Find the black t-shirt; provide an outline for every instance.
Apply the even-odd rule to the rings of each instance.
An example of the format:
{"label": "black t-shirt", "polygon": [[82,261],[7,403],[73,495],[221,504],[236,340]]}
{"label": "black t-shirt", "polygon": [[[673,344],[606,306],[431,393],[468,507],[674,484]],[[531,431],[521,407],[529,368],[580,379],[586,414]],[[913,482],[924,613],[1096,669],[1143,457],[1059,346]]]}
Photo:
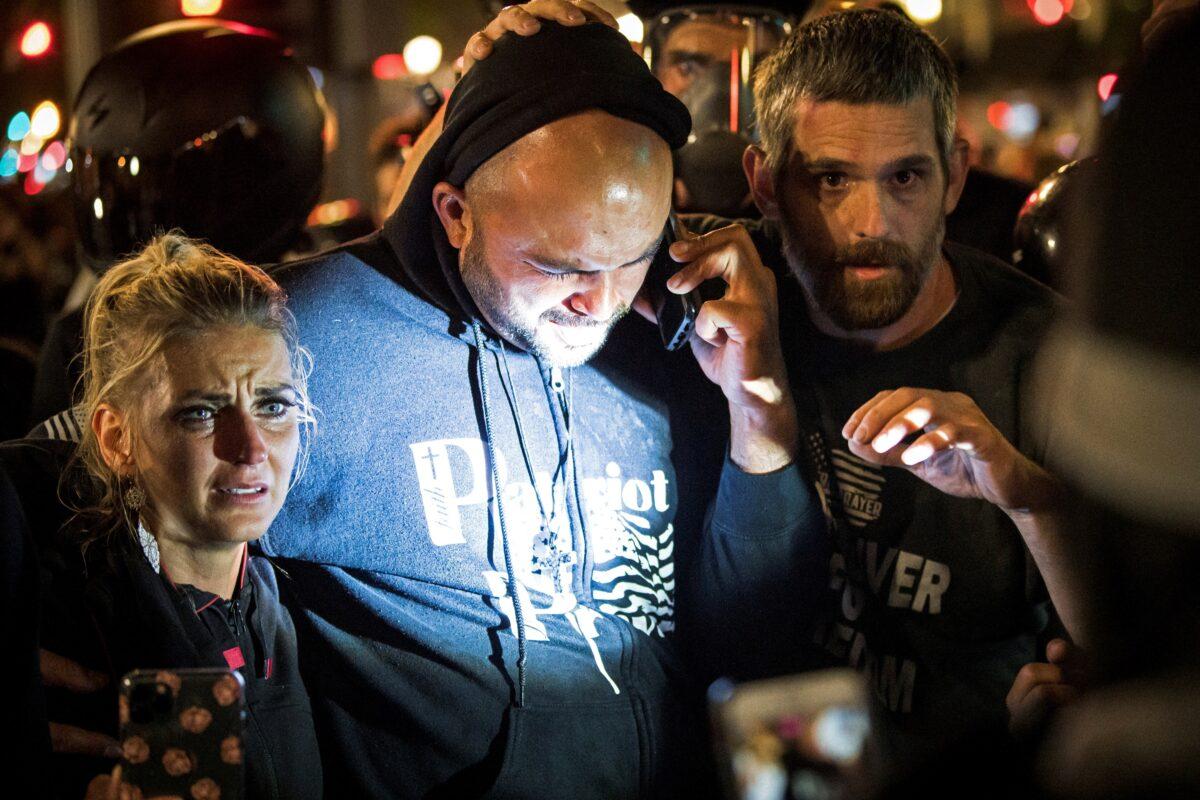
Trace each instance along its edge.
{"label": "black t-shirt", "polygon": [[[834,610],[813,636],[836,663],[847,663],[863,672],[893,724],[899,751],[964,730],[1005,724],[1005,697],[1020,666],[1035,659],[1037,635],[1048,613],[1045,591],[1017,529],[1001,511],[984,501],[954,498],[935,489],[903,469],[877,467],[852,456],[840,431],[850,414],[880,391],[908,386],[963,393],[971,397],[1006,438],[1035,461],[1044,461],[1043,447],[1029,436],[1023,417],[1029,362],[1056,308],[1057,295],[999,260],[949,242],[943,249],[953,268],[959,293],[955,306],[933,330],[905,347],[878,353],[820,333],[810,323],[802,290],[787,269],[769,223],[751,228],[765,263],[779,273],[782,338],[804,427],[813,444],[813,478],[827,489],[833,518],[833,551],[828,582]],[[695,227],[714,228],[713,219]]]}

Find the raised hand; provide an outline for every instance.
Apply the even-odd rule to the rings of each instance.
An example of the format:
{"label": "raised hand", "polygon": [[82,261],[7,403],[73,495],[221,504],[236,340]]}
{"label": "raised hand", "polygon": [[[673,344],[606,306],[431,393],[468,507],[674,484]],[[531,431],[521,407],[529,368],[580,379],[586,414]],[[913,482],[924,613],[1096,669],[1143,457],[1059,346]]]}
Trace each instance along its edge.
{"label": "raised hand", "polygon": [[[960,393],[907,387],[880,392],[853,413],[841,431],[853,453],[869,463],[904,468],[942,492],[958,497],[983,499],[1010,513],[1034,511],[1053,505],[1060,493],[1059,484],[1048,472],[1019,452],[993,425],[970,397]],[[924,432],[908,445],[903,440],[917,432]]]}
{"label": "raised hand", "polygon": [[464,50],[462,70],[464,75],[475,62],[486,58],[491,54],[494,42],[507,33],[512,32],[522,36],[533,35],[540,30],[542,20],[554,21],[567,26],[583,25],[587,22],[600,22],[616,29],[618,25],[614,17],[598,5],[588,0],[532,0],[524,4],[507,6],[481,30],[470,37]]}
{"label": "raised hand", "polygon": [[710,279],[718,278],[727,284],[723,298],[704,302],[697,315],[691,341],[693,352],[705,375],[722,389],[731,408],[731,456],[737,465],[748,472],[767,472],[784,466],[793,460],[797,436],[796,417],[780,343],[776,283],[773,273],[764,266],[746,230],[741,225],[731,225],[699,237],[682,239],[672,244],[669,253],[674,260],[687,263],[667,284],[670,291],[682,295]]}

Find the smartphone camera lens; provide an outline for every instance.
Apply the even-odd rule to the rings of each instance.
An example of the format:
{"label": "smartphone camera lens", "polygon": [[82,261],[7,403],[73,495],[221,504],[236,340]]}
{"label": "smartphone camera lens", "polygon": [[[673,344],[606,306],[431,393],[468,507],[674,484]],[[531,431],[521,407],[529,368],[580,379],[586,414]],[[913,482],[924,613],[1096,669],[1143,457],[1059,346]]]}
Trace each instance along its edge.
{"label": "smartphone camera lens", "polygon": [[171,689],[167,685],[160,683],[140,684],[133,687],[130,693],[130,720],[136,723],[146,724],[167,718],[171,715],[173,700]]}

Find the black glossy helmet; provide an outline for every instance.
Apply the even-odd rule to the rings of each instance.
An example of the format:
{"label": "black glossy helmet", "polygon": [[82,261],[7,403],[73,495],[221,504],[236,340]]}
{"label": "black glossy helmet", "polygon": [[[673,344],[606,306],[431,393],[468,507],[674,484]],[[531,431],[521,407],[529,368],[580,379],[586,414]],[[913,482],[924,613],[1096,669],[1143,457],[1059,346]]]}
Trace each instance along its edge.
{"label": "black glossy helmet", "polygon": [[69,135],[72,191],[82,249],[94,267],[101,269],[134,250],[159,231],[176,228],[254,264],[275,260],[292,244],[319,196],[323,166],[324,104],[307,68],[294,59],[288,46],[270,32],[235,23],[209,19],[171,22],[138,32],[100,60],[87,75],[76,99]]}
{"label": "black glossy helmet", "polygon": [[1024,272],[1049,285],[1061,285],[1065,263],[1064,237],[1070,236],[1072,223],[1070,218],[1076,211],[1083,185],[1095,179],[1099,162],[1096,158],[1085,158],[1062,166],[1043,180],[1030,195],[1018,215],[1014,231],[1013,264]]}

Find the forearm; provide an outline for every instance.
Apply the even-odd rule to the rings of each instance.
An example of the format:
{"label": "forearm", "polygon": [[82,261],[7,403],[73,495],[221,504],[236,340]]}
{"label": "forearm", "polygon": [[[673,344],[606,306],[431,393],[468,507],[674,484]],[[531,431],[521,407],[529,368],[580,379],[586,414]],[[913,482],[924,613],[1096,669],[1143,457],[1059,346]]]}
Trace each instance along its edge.
{"label": "forearm", "polygon": [[706,520],[699,562],[693,574],[681,586],[685,594],[679,610],[691,620],[689,636],[709,678],[724,675],[745,679],[812,666],[808,644],[819,604],[825,595],[829,557],[829,540],[820,503],[795,464],[765,474],[749,474],[727,459],[719,489]]}
{"label": "forearm", "polygon": [[775,401],[752,409],[730,404],[731,433],[730,438],[730,459],[743,471],[750,474],[763,474],[781,469],[794,462],[798,446],[799,435],[794,403],[790,394],[786,392]]}
{"label": "forearm", "polygon": [[1091,639],[1085,613],[1090,567],[1090,554],[1071,524],[1067,513],[1065,493],[1060,491],[1054,501],[1036,510],[1027,509],[1011,510],[1006,512],[1019,531],[1045,584],[1051,600],[1064,626],[1076,644],[1085,648]]}
{"label": "forearm", "polygon": [[1083,647],[1089,639],[1084,611],[1092,565],[1088,562],[1092,554],[1069,516],[1070,499],[1065,485],[1044,467],[1024,455],[1016,454],[1007,470],[998,471],[996,483],[1001,488],[995,501],[1016,526],[1036,566],[1062,624],[1075,642]]}

